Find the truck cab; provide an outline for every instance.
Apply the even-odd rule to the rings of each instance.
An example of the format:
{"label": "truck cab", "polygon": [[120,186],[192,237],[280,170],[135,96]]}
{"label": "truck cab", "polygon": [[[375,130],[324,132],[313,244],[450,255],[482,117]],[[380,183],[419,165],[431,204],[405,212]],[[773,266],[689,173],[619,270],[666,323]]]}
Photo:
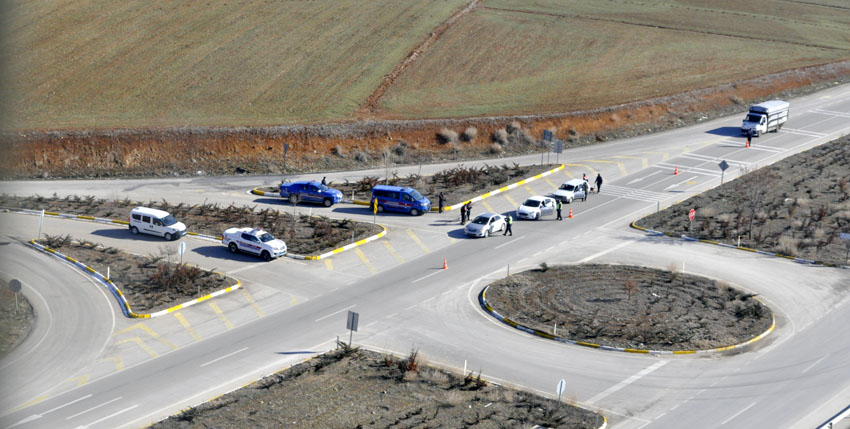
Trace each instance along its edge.
{"label": "truck cab", "polygon": [[751,106],[748,113],[741,126],[741,134],[748,136],[755,136],[772,131],[778,132],[787,120],[789,115],[789,103],[781,100],[772,100]]}

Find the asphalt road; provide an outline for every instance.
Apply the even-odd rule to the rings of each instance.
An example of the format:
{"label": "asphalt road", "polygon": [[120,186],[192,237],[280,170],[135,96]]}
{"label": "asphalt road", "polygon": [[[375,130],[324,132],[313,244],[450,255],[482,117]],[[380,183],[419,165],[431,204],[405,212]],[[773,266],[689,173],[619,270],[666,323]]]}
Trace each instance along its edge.
{"label": "asphalt road", "polygon": [[[265,264],[248,257],[231,257],[216,243],[187,239],[189,262],[229,272],[243,280],[248,296],[233,294],[213,309],[199,306],[188,309],[180,317],[117,322],[111,343],[99,356],[123,356],[128,364],[121,369],[90,368],[90,381],[39,398],[20,394],[0,418],[3,427],[139,427],[333,347],[336,337],[348,338],[344,320],[348,310],[360,312],[360,330],[353,336],[356,345],[403,354],[416,347],[434,364],[483,373],[484,377],[552,395],[559,378],[567,380],[566,399],[602,411],[615,427],[814,427],[850,403],[850,366],[846,357],[850,342],[846,329],[850,316],[847,300],[850,276],[846,270],[807,266],[771,257],[647,235],[626,228],[630,220],[719,184],[718,162],[725,158],[732,166],[724,179],[833,139],[850,131],[850,87],[845,86],[791,101],[791,119],[782,132],[763,135],[747,150],[737,132],[741,117],[725,118],[673,131],[568,151],[560,156],[568,170],[556,179],[539,181],[476,205],[476,211],[511,212],[517,201],[533,194],[550,192],[560,179],[600,172],[607,179],[600,195],[564,207],[574,209],[574,219],[515,222],[513,236],[473,240],[463,238],[455,221],[456,213],[378,217],[391,233],[386,240],[335,256],[330,263],[280,260]],[[700,356],[650,356],[600,351],[542,340],[500,324],[482,312],[474,297],[489,280],[541,263],[590,262],[639,264],[664,268],[684,266],[685,271],[723,279],[763,297],[777,315],[777,329],[764,340],[735,353]],[[271,198],[260,199],[244,192],[255,186],[276,183],[280,177],[196,178],[138,180],[0,182],[0,192],[23,194],[84,194],[102,197],[180,201],[284,205]],[[52,220],[44,225],[52,233],[62,232],[143,253],[156,252],[162,241],[132,238],[121,228],[68,220]],[[31,236],[33,217],[8,214],[2,216],[3,232],[19,240]],[[296,210],[372,220],[366,209],[344,205],[328,209],[300,207]],[[54,354],[51,365],[65,370],[68,378],[82,372]],[[379,172],[327,173],[329,180],[350,179]],[[3,394],[11,396],[23,383],[4,383]],[[519,163],[540,162],[538,155],[516,158]],[[418,171],[418,167],[394,168],[400,174]],[[422,166],[423,175],[445,166]],[[141,333],[133,338],[123,338],[129,332]],[[444,257],[450,269],[441,270]]]}

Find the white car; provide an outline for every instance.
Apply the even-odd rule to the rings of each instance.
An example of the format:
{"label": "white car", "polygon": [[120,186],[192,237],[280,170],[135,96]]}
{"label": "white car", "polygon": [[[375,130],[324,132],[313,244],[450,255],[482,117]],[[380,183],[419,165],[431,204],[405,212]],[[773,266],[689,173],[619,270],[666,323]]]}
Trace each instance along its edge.
{"label": "white car", "polygon": [[517,210],[517,217],[521,219],[526,219],[535,220],[539,219],[543,216],[554,214],[556,200],[550,197],[540,196],[532,196],[525,201]]}
{"label": "white car", "polygon": [[588,190],[588,185],[587,181],[580,179],[572,179],[562,184],[557,191],[552,194],[554,198],[566,203],[570,203],[576,199],[581,199],[582,201],[586,201]]}
{"label": "white car", "polygon": [[490,212],[486,212],[479,215],[464,227],[464,231],[466,235],[476,237],[487,237],[491,234],[503,231],[506,229],[506,223],[505,219],[502,215]]}
{"label": "white car", "polygon": [[248,227],[242,228],[230,228],[223,232],[222,243],[227,246],[232,253],[244,252],[254,254],[261,257],[267,261],[285,255],[287,250],[286,244],[282,240],[276,239],[270,234],[262,230]]}

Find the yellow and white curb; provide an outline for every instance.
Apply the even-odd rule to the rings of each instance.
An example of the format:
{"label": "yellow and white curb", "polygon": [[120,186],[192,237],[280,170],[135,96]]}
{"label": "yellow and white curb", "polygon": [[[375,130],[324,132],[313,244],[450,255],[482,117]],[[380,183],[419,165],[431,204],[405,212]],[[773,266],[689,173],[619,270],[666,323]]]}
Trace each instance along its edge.
{"label": "yellow and white curb", "polygon": [[564,343],[610,351],[644,354],[669,355],[698,354],[703,354],[727,351],[746,346],[755,342],[765,337],[775,329],[775,318],[771,313],[771,325],[766,331],[755,337],[743,343],[706,350],[677,350],[673,351],[665,350],[651,350],[627,348],[608,346],[592,343],[573,340],[556,336],[550,333],[527,327],[516,322],[501,315],[486,302],[486,292],[490,285],[484,287],[479,295],[479,302],[483,309],[498,320],[519,330],[540,337]]}
{"label": "yellow and white curb", "polygon": [[295,259],[314,260],[324,259],[336,254],[365,244],[385,236],[387,233],[386,227],[380,224],[376,224],[382,228],[382,231],[379,233],[344,246],[319,255],[292,255],[288,254],[284,256]]}
{"label": "yellow and white curb", "polygon": [[133,312],[128,301],[118,287],[108,278],[87,265],[73,258],[48,247],[42,245],[31,239],[28,243],[39,250],[57,257],[80,269],[105,285],[117,300],[122,309],[122,313],[127,317],[132,318],[152,318],[161,316],[193,305],[238,289],[241,287],[241,283],[237,278],[235,285],[209,294],[187,302],[150,314],[139,314]]}

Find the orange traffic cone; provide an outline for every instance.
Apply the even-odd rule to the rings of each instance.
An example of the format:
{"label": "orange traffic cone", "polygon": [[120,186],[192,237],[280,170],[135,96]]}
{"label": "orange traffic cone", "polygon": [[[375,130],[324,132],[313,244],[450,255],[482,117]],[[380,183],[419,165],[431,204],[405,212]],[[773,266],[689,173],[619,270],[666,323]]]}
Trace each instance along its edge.
{"label": "orange traffic cone", "polygon": [[573,218],[573,215],[571,207],[569,210],[568,218]]}
{"label": "orange traffic cone", "polygon": [[674,173],[672,174],[677,175],[679,174],[677,165],[674,169]]}
{"label": "orange traffic cone", "polygon": [[745,148],[750,148],[750,140],[751,140],[748,136],[746,143]]}
{"label": "orange traffic cone", "polygon": [[447,265],[447,261],[445,257],[444,259],[444,263],[442,269],[446,270],[448,268]]}

